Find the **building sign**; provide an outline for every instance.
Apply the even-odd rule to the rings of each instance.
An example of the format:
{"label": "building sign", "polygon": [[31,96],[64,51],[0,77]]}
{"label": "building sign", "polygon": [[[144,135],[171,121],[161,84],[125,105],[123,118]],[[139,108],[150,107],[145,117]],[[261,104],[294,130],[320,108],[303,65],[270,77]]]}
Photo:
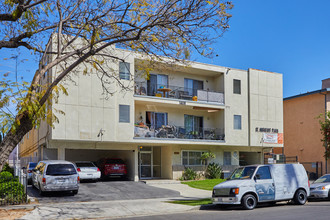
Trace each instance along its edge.
{"label": "building sign", "polygon": [[274,128],[262,128],[256,127],[255,130],[255,132],[259,132],[274,133],[278,133],[278,129]]}
{"label": "building sign", "polygon": [[274,164],[274,159],[272,158],[268,158],[268,164]]}
{"label": "building sign", "polygon": [[268,133],[263,133],[263,142],[266,143],[277,144],[278,142],[278,134]]}
{"label": "building sign", "polygon": [[278,144],[283,144],[283,133],[278,133]]}

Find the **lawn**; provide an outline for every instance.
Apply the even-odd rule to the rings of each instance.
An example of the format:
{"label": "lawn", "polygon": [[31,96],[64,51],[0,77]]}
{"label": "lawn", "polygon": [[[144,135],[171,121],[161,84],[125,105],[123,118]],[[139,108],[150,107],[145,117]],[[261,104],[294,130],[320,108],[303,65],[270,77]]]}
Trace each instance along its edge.
{"label": "lawn", "polygon": [[199,189],[207,190],[212,191],[214,186],[220,183],[225,181],[225,179],[205,179],[207,180],[203,180],[191,181],[181,182],[182,184],[186,184],[191,187]]}
{"label": "lawn", "polygon": [[201,205],[205,205],[212,204],[212,203],[211,199],[201,199],[197,200],[183,200],[169,201],[168,203],[178,204],[187,205],[194,206]]}

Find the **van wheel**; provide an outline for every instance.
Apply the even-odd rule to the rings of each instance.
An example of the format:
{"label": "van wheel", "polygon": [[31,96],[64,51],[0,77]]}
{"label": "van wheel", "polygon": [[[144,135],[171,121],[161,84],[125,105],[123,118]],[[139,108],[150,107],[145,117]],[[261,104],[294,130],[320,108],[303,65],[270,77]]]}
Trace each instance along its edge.
{"label": "van wheel", "polygon": [[305,191],[301,189],[300,189],[298,190],[297,190],[295,194],[293,199],[294,203],[294,204],[299,205],[304,205],[306,203],[307,199],[307,195]]}
{"label": "van wheel", "polygon": [[255,196],[251,194],[246,194],[248,195],[245,195],[242,199],[241,203],[244,209],[247,210],[252,210],[256,207],[257,203],[256,197]]}

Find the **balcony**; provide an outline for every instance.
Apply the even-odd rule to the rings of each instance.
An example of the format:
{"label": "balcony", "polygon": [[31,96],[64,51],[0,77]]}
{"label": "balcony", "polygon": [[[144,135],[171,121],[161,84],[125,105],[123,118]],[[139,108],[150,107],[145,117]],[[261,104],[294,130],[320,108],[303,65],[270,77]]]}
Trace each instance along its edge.
{"label": "balcony", "polygon": [[168,99],[188,100],[193,101],[204,102],[209,103],[224,104],[224,93],[214,91],[182,87],[174,86],[166,86],[159,84],[151,84],[144,82],[135,82],[135,95],[156,97]]}
{"label": "balcony", "polygon": [[134,138],[155,139],[159,138],[162,139],[188,139],[209,140],[224,141],[225,139],[224,129],[216,128],[198,128],[193,130],[191,129],[187,129],[182,126],[168,125],[164,125],[157,129],[150,125],[141,125],[136,125],[134,131]]}

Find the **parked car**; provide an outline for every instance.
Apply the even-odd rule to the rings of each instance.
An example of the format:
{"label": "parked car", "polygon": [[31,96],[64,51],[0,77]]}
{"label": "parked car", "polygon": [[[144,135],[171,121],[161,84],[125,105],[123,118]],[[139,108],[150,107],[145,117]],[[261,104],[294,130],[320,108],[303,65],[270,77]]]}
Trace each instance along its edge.
{"label": "parked car", "polygon": [[96,180],[100,178],[101,176],[101,172],[99,168],[94,165],[95,164],[89,161],[81,161],[79,162],[75,162],[80,179],[81,180]]}
{"label": "parked car", "polygon": [[308,198],[326,198],[330,199],[330,174],[326,174],[317,179],[310,187],[310,197]]}
{"label": "parked car", "polygon": [[33,183],[32,182],[32,170],[36,167],[37,163],[31,162],[29,162],[26,168],[27,176],[28,185],[29,184]]}
{"label": "parked car", "polygon": [[98,161],[97,164],[101,171],[102,178],[111,177],[117,177],[126,178],[127,174],[127,168],[125,163],[122,159],[114,158],[103,158]]}
{"label": "parked car", "polygon": [[76,166],[72,162],[61,160],[51,160],[49,161],[40,161],[37,165],[33,170],[32,177],[32,182],[33,186],[39,190],[39,194],[42,195],[46,192],[53,191],[71,191],[73,195],[78,194],[80,178],[77,171]]}
{"label": "parked car", "polygon": [[301,164],[271,164],[267,165],[251,165],[237,168],[232,174],[228,180],[215,186],[213,190],[212,199],[214,204],[238,204],[242,205],[244,209],[251,210],[256,207],[257,203],[266,202],[272,202],[293,200],[295,204],[304,205],[310,193],[309,182],[306,171]]}

